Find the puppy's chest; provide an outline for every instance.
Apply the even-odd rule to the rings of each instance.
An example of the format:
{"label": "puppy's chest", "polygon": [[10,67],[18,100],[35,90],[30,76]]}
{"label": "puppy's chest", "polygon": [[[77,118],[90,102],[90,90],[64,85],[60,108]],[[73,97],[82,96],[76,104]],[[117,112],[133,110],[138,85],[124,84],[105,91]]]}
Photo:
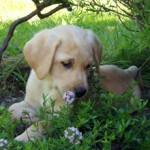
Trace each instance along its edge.
{"label": "puppy's chest", "polygon": [[32,69],[29,80],[28,81],[26,91],[27,89],[27,99],[28,103],[35,108],[40,106],[44,106],[43,105],[45,102],[46,106],[50,106],[51,104],[51,100],[55,100],[55,108],[59,109],[59,107],[63,105],[65,102],[65,100],[63,100],[63,97],[59,90],[58,90],[53,82],[53,81],[50,75],[45,78],[46,79],[41,80],[40,81],[33,70]]}
{"label": "puppy's chest", "polygon": [[46,106],[51,106],[51,102],[54,100],[55,100],[55,104],[54,108],[55,110],[59,110],[60,106],[64,105],[66,103],[65,100],[63,100],[62,94],[57,90],[58,89],[49,85],[45,85],[42,89],[41,91],[42,97],[40,103],[42,107],[45,101]]}

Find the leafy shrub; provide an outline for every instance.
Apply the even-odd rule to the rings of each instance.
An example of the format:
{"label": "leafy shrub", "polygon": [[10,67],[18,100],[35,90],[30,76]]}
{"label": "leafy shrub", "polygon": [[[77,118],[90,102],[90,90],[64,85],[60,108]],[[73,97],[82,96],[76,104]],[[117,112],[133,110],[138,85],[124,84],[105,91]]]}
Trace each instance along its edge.
{"label": "leafy shrub", "polygon": [[[46,122],[44,126],[45,130],[46,131],[41,140],[36,139],[35,142],[30,141],[26,143],[17,142],[12,139],[19,133],[15,129],[17,126],[17,124],[13,124],[10,120],[10,113],[3,107],[1,107],[0,112],[1,114],[0,119],[1,123],[0,130],[0,138],[4,138],[8,139],[10,148],[12,149],[26,149],[24,150],[33,149],[88,149],[111,149],[115,148],[128,149],[136,149],[146,147],[147,149],[149,145],[150,133],[150,121],[141,111],[147,106],[147,102],[141,99],[137,99],[136,97],[133,97],[135,102],[131,105],[128,101],[131,95],[130,91],[126,93],[121,96],[117,96],[111,93],[106,93],[104,90],[100,91],[95,99],[77,100],[72,104],[68,104],[62,107],[61,107],[60,111],[54,111],[55,104],[55,100],[53,100],[47,96],[43,96],[43,101],[44,107],[38,109],[38,113],[40,120],[45,120]],[[75,127],[81,132],[83,137],[79,144],[73,143],[68,140],[65,136],[64,131],[69,127]],[[50,108],[45,105],[48,101],[50,104]]]}

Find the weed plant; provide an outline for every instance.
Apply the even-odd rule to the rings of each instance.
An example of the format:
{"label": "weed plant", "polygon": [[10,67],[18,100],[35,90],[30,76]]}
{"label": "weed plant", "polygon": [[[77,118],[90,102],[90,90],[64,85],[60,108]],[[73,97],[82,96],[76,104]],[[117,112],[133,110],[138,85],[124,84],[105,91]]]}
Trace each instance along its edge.
{"label": "weed plant", "polygon": [[[41,121],[45,120],[44,127],[45,131],[41,140],[37,139],[34,142],[30,141],[26,143],[14,141],[14,137],[20,133],[17,129],[16,131],[17,126],[23,122],[19,122],[15,123],[10,120],[10,114],[7,109],[2,106],[0,108],[0,120],[1,124],[0,129],[0,139],[7,139],[9,143],[9,148],[12,150],[23,150],[36,149],[50,150],[59,149],[63,150],[68,149],[81,149],[90,150],[101,149],[105,150],[114,149],[137,149],[150,148],[150,121],[142,112],[147,106],[147,101],[142,100],[132,96],[131,91],[125,93],[121,96],[117,96],[112,93],[108,93],[101,89],[97,94],[95,98],[80,99],[76,100],[73,104],[68,104],[61,107],[60,111],[54,111],[56,101],[47,96],[43,96],[43,105],[45,106],[38,109],[38,116]],[[69,140],[65,137],[64,132],[68,127],[74,127],[78,129],[82,134],[82,139],[79,144],[69,142]],[[135,103],[131,104],[129,101],[130,97],[133,97]],[[49,103],[49,106],[44,104]]]}

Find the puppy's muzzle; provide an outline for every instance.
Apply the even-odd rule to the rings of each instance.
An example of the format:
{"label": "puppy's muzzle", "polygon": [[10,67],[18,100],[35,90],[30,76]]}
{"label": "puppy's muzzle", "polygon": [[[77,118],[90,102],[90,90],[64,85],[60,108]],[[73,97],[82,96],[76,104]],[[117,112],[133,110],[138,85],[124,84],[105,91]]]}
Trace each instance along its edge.
{"label": "puppy's muzzle", "polygon": [[76,88],[75,89],[75,97],[78,98],[79,98],[85,95],[87,91],[86,88],[82,87],[78,87]]}

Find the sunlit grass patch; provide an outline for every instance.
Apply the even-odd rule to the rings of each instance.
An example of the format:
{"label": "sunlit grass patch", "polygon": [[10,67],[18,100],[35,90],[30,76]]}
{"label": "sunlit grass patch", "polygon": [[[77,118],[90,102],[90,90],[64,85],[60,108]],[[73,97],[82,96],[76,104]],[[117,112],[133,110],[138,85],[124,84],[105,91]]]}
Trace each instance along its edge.
{"label": "sunlit grass patch", "polygon": [[35,10],[35,7],[32,1],[30,0],[24,1],[26,0],[21,1],[23,0],[2,0],[0,7],[0,20],[2,21],[13,20],[28,14],[31,10],[32,12],[34,8]]}

